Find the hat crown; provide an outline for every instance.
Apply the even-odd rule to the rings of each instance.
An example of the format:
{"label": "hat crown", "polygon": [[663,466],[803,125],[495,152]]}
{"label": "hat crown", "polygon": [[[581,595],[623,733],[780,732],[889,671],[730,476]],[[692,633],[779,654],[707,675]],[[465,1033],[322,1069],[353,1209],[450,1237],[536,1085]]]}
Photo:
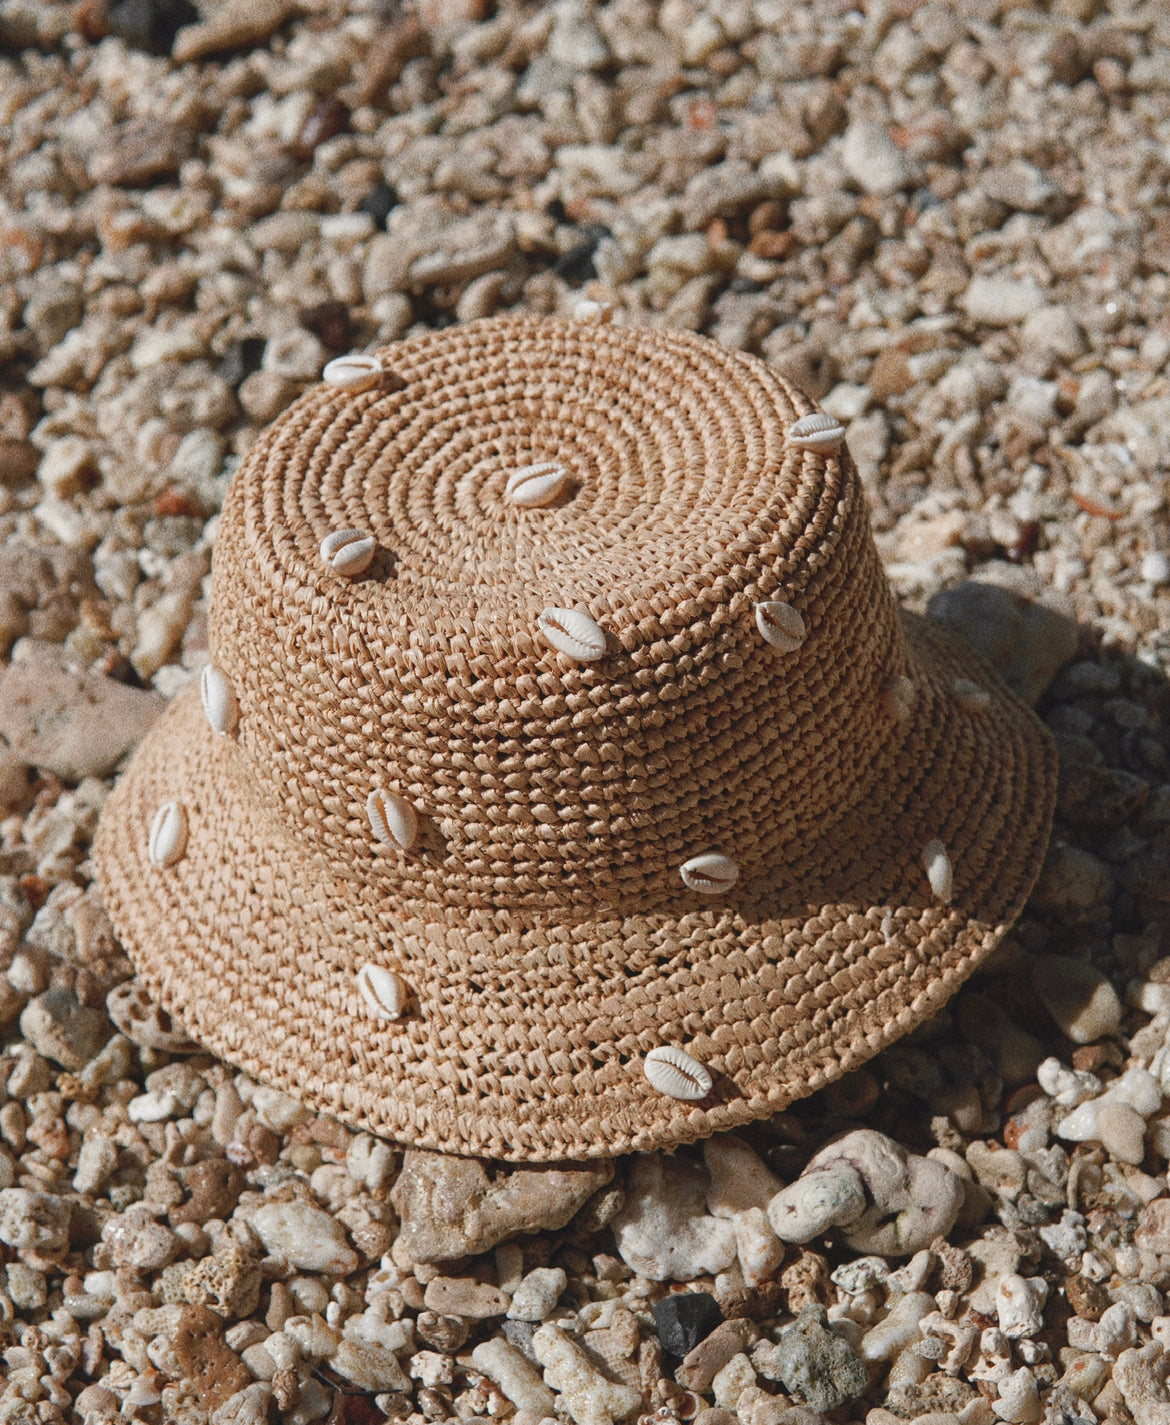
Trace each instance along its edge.
{"label": "hat crown", "polygon": [[[873,545],[859,482],[844,447],[830,456],[786,441],[786,431],[811,405],[762,362],[683,333],[503,317],[429,334],[379,353],[393,380],[361,394],[321,386],[307,393],[257,441],[235,475],[217,534],[210,625],[212,655],[235,691],[242,778],[259,808],[282,819],[337,878],[374,879],[397,904],[561,913],[660,906],[694,899],[678,868],[699,853],[722,853],[738,863],[740,890],[799,870],[827,828],[847,817],[880,776],[896,734],[882,692],[904,668],[901,627]],[[606,635],[603,654],[582,662],[559,651],[540,629],[548,608],[587,615]],[[408,850],[378,839],[366,810],[375,792],[399,796],[417,813],[418,835]],[[339,574],[320,554],[323,540],[342,529],[372,534],[377,552],[356,578]],[[548,463],[568,472],[550,503],[527,507],[508,494],[515,471]],[[777,647],[760,632],[755,608],[770,601],[792,606],[804,631],[796,648]]]}

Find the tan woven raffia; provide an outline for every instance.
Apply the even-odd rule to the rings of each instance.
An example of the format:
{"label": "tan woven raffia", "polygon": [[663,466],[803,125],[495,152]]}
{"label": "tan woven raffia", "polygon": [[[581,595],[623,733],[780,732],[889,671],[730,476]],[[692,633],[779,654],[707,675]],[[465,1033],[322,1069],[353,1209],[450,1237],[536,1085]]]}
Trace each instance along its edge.
{"label": "tan woven raffia", "polygon": [[[366,393],[315,387],[260,437],[234,477],[215,543],[210,650],[238,700],[238,721],[226,735],[211,730],[195,693],[181,695],[142,746],[105,807],[94,856],[112,919],[147,986],[192,1036],[238,1066],[353,1124],[414,1144],[511,1160],[581,1158],[686,1142],[774,1111],[857,1065],[930,1014],[961,982],[1018,912],[1042,860],[1054,799],[1055,759],[1043,726],[965,651],[894,605],[872,542],[858,480],[846,452],[821,454],[785,443],[788,427],[815,408],[761,362],[688,334],[506,317],[445,329],[379,353],[392,378]],[[642,1069],[647,1052],[680,1045],[712,1074],[711,1093],[688,1102],[656,1091]],[[554,649],[537,622],[549,607],[582,612],[605,633],[603,656],[579,662]],[[542,461],[564,464],[568,481],[552,505],[524,509],[505,492],[513,471]],[[368,570],[348,579],[325,567],[321,540],[346,527],[371,533],[378,547]],[[174,800],[187,812],[187,846],[173,865],[150,864],[146,838],[159,805]],[[377,836],[366,805],[374,791],[414,808],[418,837],[407,851]],[[739,878],[719,895],[688,890],[679,868],[706,852],[734,860]],[[804,640],[786,652],[761,635],[755,605],[770,601],[795,608]],[[950,902],[936,900],[922,858],[936,841],[954,869]],[[406,992],[399,1018],[382,1017],[358,977]],[[959,677],[990,690],[986,708],[954,695]]]}

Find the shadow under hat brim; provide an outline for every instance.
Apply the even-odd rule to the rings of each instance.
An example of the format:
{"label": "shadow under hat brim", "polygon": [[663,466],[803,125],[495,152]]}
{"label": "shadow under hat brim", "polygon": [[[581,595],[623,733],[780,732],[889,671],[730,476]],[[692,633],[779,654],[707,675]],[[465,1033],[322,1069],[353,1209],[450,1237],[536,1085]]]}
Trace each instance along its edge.
{"label": "shadow under hat brim", "polygon": [[[194,689],[181,695],[151,731],[106,803],[93,851],[98,878],[114,926],[148,990],[193,1039],[258,1079],[351,1125],[421,1147],[515,1161],[581,1159],[680,1145],[770,1114],[858,1066],[935,1012],[994,946],[1021,908],[1043,860],[1055,800],[1056,754],[1044,726],[966,648],[924,620],[905,615],[908,669],[918,691],[909,718],[891,734],[903,737],[898,777],[883,780],[865,806],[843,815],[817,846],[790,853],[772,881],[751,880],[717,901],[682,894],[679,915],[614,915],[570,923],[440,908],[403,918],[370,884],[339,881],[282,825],[258,806],[235,740],[210,731]],[[713,1092],[698,1104],[666,1097],[651,1086],[642,1070],[645,1053],[664,1043],[685,1048],[713,1074]],[[367,961],[394,970],[409,987],[409,1003],[398,1021],[374,1018],[357,988],[357,972]],[[149,862],[146,836],[159,805],[173,799],[187,809],[188,837],[184,857],[167,868]],[[931,892],[921,855],[931,840],[942,842],[954,866],[953,899],[942,905]],[[980,683],[992,696],[982,709],[953,695],[956,678]]]}

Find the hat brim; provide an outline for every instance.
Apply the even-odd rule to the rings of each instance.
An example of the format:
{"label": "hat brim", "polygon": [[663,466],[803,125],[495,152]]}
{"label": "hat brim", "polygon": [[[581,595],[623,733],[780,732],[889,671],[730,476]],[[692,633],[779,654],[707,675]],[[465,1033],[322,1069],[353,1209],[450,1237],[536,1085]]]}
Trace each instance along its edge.
{"label": "hat brim", "polygon": [[[893,779],[762,883],[740,884],[704,909],[680,884],[679,913],[555,921],[436,908],[434,920],[400,920],[371,884],[338,880],[256,801],[235,739],[210,731],[194,689],[179,696],[149,734],[106,804],[95,845],[95,868],[113,923],[148,990],[192,1038],[253,1076],[345,1122],[416,1146],[514,1161],[582,1159],[687,1143],[779,1110],[863,1063],[935,1012],[996,944],[1027,898],[1043,859],[1055,800],[1056,758],[1044,725],[964,648],[924,619],[904,615],[909,670],[917,689]],[[683,1046],[711,1071],[713,1092],[698,1103],[664,1097],[645,1078],[643,1057],[663,1043]],[[406,1010],[396,1022],[373,1017],[358,990],[356,974],[367,961],[396,971],[410,989]],[[184,857],[165,869],[149,862],[146,835],[159,804],[182,801],[190,826]],[[942,905],[931,892],[921,854],[931,840],[941,841],[954,865],[953,898]],[[959,678],[976,681],[991,693],[989,705],[976,708],[953,694]]]}

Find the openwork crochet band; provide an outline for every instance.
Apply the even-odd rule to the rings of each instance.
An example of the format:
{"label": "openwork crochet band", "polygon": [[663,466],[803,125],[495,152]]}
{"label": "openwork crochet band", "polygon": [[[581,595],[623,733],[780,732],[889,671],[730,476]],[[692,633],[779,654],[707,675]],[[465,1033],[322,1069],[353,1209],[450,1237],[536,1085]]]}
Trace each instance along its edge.
{"label": "openwork crochet band", "polygon": [[448,329],[342,364],[261,436],[234,478],[217,535],[210,626],[212,666],[151,733],[106,807],[94,852],[112,917],[145,982],[191,1034],[236,1064],[349,1121],[415,1144],[509,1159],[585,1157],[683,1142],[773,1111],[864,1060],[935,1009],[995,942],[1026,896],[1042,859],[1054,793],[1054,759],[1044,729],[971,657],[923,622],[899,616],[878,561],[842,429],[760,362],[688,334],[506,317]]}

